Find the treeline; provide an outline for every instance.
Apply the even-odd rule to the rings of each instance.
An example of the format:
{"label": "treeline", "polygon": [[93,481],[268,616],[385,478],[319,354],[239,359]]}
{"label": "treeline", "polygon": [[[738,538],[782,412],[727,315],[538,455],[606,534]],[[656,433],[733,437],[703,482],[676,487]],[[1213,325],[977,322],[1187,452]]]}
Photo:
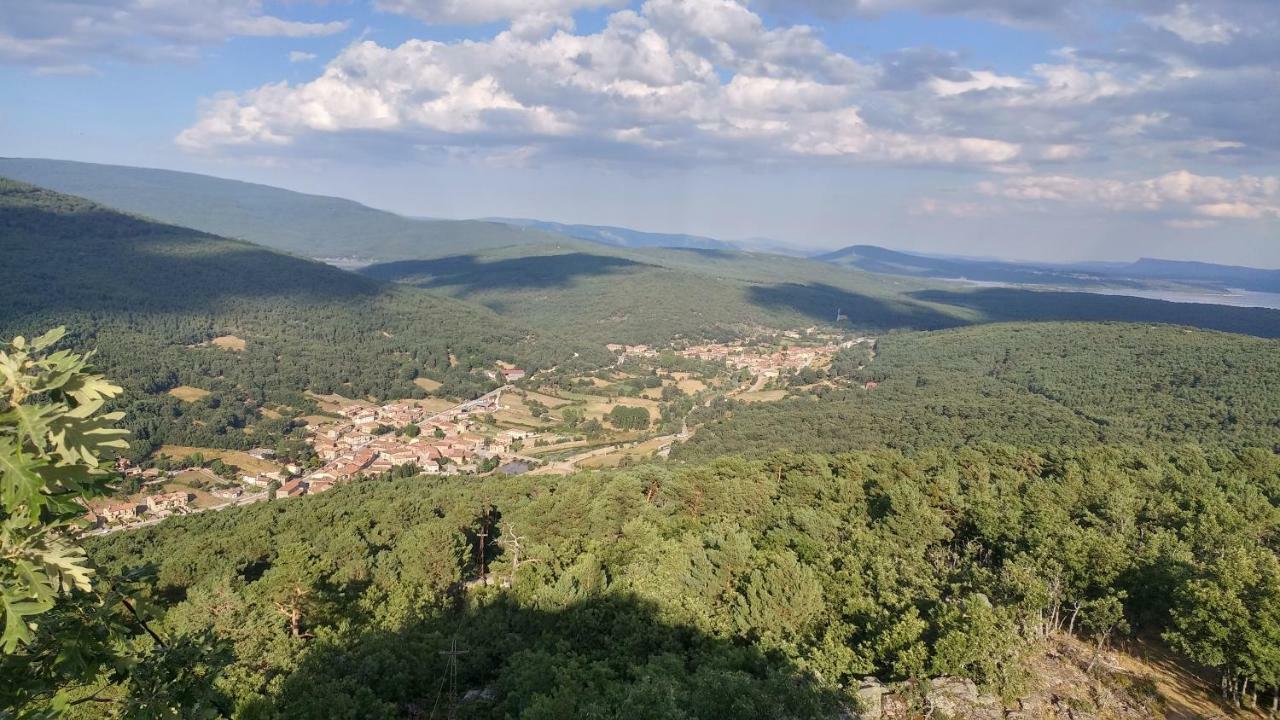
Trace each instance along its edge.
{"label": "treeline", "polygon": [[828,452],[880,447],[900,448],[959,447],[981,440],[1028,446],[1195,442],[1207,445],[1280,448],[1280,345],[1276,341],[1169,326],[1141,326],[1122,324],[1039,323],[977,326],[947,331],[890,335],[878,340],[876,358],[868,364],[865,349],[853,348],[835,359],[830,372],[853,384],[853,389],[822,390],[816,395],[770,404],[723,402],[695,410],[691,420],[706,423],[689,443],[674,448],[672,456],[691,461],[738,453],[761,454],[781,449]]}
{"label": "treeline", "polygon": [[[423,479],[357,484],[319,496],[185,518],[96,541],[90,552],[109,574],[138,563],[154,564],[167,607],[160,631],[171,637],[209,637],[228,657],[216,686],[224,704],[243,718],[391,718],[423,714],[447,701],[448,657],[439,653],[457,643],[457,686],[465,717],[831,717],[869,674],[888,681],[962,675],[1009,699],[1034,683],[1025,660],[1048,635],[1071,633],[1099,648],[1130,635],[1158,633],[1187,658],[1220,674],[1229,696],[1267,701],[1280,683],[1280,562],[1280,460],[1268,450],[1208,451],[1189,446],[1158,452],[1124,448],[1063,449],[1038,452],[985,444],[978,448],[905,454],[886,450],[829,456],[783,454],[755,461],[728,459],[693,467],[657,466],[569,477],[481,479],[467,484]],[[462,585],[482,578],[477,532],[486,531],[489,584]]]}
{"label": "treeline", "polygon": [[[0,179],[0,237],[10,271],[0,289],[0,335],[33,334],[64,324],[73,348],[98,351],[94,363],[128,390],[122,403],[135,434],[135,454],[164,442],[231,448],[257,444],[280,429],[262,417],[262,408],[280,406],[301,412],[310,406],[303,391],[381,398],[422,396],[413,380],[424,376],[444,383],[438,393],[474,397],[495,385],[475,369],[490,369],[496,360],[517,361],[530,370],[565,362],[594,360],[591,349],[535,337],[482,308],[406,288],[389,287],[366,278],[255,246],[118,213],[83,200]],[[218,403],[186,403],[165,394],[184,384],[214,393]],[[214,346],[209,341],[226,336],[243,343],[243,351]]]}

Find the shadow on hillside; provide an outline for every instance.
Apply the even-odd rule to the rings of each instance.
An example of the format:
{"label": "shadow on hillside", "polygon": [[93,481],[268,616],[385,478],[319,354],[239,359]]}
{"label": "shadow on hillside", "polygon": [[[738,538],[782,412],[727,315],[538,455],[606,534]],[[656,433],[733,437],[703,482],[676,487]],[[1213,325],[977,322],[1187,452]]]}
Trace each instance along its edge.
{"label": "shadow on hillside", "polygon": [[744,253],[738,250],[721,248],[705,248],[683,247],[661,246],[654,246],[654,249],[697,255],[707,258],[714,259],[736,259],[742,257]]}
{"label": "shadow on hillside", "polygon": [[295,671],[284,678],[273,714],[278,717],[335,719],[380,717],[449,718],[449,677],[446,652],[457,639],[456,679],[458,718],[768,718],[837,717],[838,698],[779,656],[767,656],[754,647],[712,637],[691,628],[665,623],[653,603],[625,595],[603,595],[551,611],[521,607],[496,592],[484,606],[410,624],[398,630],[367,633],[349,640],[316,641]]}
{"label": "shadow on hillside", "polygon": [[1103,294],[1026,290],[1007,288],[990,288],[967,291],[928,290],[911,293],[911,297],[924,301],[972,309],[984,314],[987,321],[1101,321],[1165,323],[1272,338],[1280,337],[1280,311],[1270,309],[1169,302],[1159,300]]}
{"label": "shadow on hillside", "polygon": [[903,328],[923,330],[943,329],[966,324],[962,319],[950,316],[928,307],[909,302],[902,302],[853,293],[830,285],[819,283],[809,284],[786,283],[774,285],[749,287],[748,292],[749,301],[763,309],[796,312],[816,322],[835,322],[837,311],[846,316],[851,327],[881,330]]}
{"label": "shadow on hillside", "polygon": [[0,242],[10,269],[0,290],[0,308],[14,317],[28,312],[56,313],[69,311],[155,313],[208,310],[218,302],[257,297],[325,301],[377,295],[381,290],[378,283],[318,263],[278,253],[261,247],[97,208],[72,212],[28,206],[0,205]]}
{"label": "shadow on hillside", "polygon": [[360,273],[378,279],[406,283],[424,288],[455,288],[462,296],[492,290],[544,289],[569,286],[576,278],[614,274],[643,264],[623,258],[577,252],[557,255],[541,255],[483,261],[473,255],[454,256],[432,260],[414,260],[383,263],[363,268]]}

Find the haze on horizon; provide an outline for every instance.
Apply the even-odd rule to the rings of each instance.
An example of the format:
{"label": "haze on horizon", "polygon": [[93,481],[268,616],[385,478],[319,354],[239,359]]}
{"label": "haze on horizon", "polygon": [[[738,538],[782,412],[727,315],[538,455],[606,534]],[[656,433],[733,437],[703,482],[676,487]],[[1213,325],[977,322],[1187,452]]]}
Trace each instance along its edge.
{"label": "haze on horizon", "polygon": [[1127,260],[1146,256],[1280,268],[1280,10],[1269,0],[1156,1],[1027,3],[1021,0],[548,0],[361,0],[337,4],[228,0],[135,0],[0,2],[0,156],[57,158],[185,170],[344,197],[409,215],[441,217],[522,217],[734,238],[768,237],[805,250],[866,243],[922,252],[1044,260]]}

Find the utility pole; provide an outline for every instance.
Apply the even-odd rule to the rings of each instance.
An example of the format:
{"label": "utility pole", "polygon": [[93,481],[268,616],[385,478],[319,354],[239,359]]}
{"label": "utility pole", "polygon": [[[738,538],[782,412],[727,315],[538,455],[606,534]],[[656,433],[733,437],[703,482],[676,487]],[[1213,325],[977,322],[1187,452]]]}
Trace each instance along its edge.
{"label": "utility pole", "polygon": [[452,639],[450,650],[438,652],[448,658],[446,671],[448,676],[449,690],[449,704],[447,712],[447,720],[457,720],[457,685],[456,681],[457,671],[457,657],[469,651],[458,649],[456,635]]}
{"label": "utility pole", "polygon": [[482,584],[487,585],[487,570],[486,539],[489,535],[488,531],[489,527],[491,510],[487,498],[482,509],[480,530],[476,533],[479,540],[480,570],[480,577]]}

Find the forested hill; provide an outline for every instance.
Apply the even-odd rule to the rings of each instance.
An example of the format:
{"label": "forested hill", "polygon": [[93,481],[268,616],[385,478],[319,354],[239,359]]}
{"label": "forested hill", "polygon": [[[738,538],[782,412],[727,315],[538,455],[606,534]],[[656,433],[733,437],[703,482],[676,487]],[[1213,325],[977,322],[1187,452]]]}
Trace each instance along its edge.
{"label": "forested hill", "polygon": [[[1280,634],[1280,565],[1276,561],[1280,468],[1271,452],[1209,453],[1190,447],[1159,450],[1059,448],[1043,454],[1001,445],[911,456],[883,450],[830,456],[781,455],[750,463],[731,459],[691,468],[653,467],[578,476],[368,481],[310,497],[182,518],[94,542],[90,552],[109,576],[140,564],[157,567],[161,631],[171,638],[199,638],[221,656],[202,666],[219,675],[211,705],[238,709],[237,717],[348,720],[443,716],[451,702],[441,694],[452,646],[457,648],[456,684],[461,718],[566,718],[847,718],[865,676],[916,683],[941,676],[965,676],[1024,717],[1062,717],[1054,707],[1077,708],[1074,717],[1153,718],[1166,701],[1145,681],[1056,642],[1072,632],[1093,646],[1163,634],[1184,656],[1238,682],[1268,683]],[[481,582],[479,531],[506,538],[485,554],[493,586]],[[1058,670],[1071,665],[1073,683],[1042,672],[1046,650]],[[74,718],[97,718],[98,707],[82,707]],[[278,613],[297,611],[296,632]],[[1002,717],[998,710],[949,717]]]}
{"label": "forested hill", "polygon": [[[306,407],[303,390],[352,396],[403,397],[423,392],[412,381],[422,374],[445,382],[445,392],[465,395],[482,391],[489,381],[469,371],[506,358],[533,367],[551,364],[577,350],[561,340],[540,340],[488,310],[405,287],[398,287],[249,244],[131,216],[76,198],[0,178],[0,241],[8,273],[0,288],[0,336],[33,335],[58,325],[68,326],[73,347],[99,351],[94,363],[127,389],[128,422],[135,431],[135,455],[164,440],[196,445],[242,447],[279,437],[287,420],[263,417],[263,407],[280,406],[286,413]],[[182,385],[212,393],[189,403],[166,393]]]}
{"label": "forested hill", "polygon": [[[761,405],[731,404],[695,411],[711,421],[672,456],[697,461],[731,453],[763,454],[778,449],[827,452],[888,446],[904,449],[965,446],[978,441],[1006,442],[1028,447],[1064,444],[1075,446],[1121,443],[1166,445],[1192,442],[1211,446],[1280,448],[1280,342],[1180,327],[1118,324],[1041,323],[985,325],[945,331],[891,335],[878,341],[876,359],[860,370],[866,356],[838,359],[837,370],[858,380],[857,389],[825,392],[821,401],[808,397]],[[874,389],[861,389],[864,382],[879,383]]]}
{"label": "forested hill", "polygon": [[412,219],[344,199],[299,193],[274,187],[189,173],[143,168],[40,159],[0,158],[0,175],[88,199],[129,212],[226,237],[243,239],[272,248],[312,258],[351,258],[370,260],[438,257],[488,248],[535,243],[583,243],[560,235],[495,222]]}

